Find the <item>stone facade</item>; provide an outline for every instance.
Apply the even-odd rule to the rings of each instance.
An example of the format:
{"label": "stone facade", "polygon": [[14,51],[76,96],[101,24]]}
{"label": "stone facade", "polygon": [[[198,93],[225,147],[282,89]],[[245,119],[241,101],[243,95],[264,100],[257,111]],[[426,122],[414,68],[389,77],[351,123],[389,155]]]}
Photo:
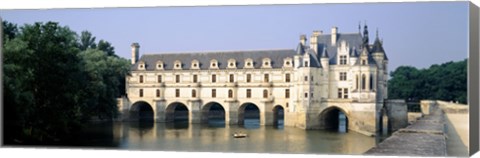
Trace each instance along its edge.
{"label": "stone facade", "polygon": [[378,34],[373,44],[369,44],[367,26],[364,26],[363,35],[360,28],[358,33],[339,33],[338,28],[333,26],[331,34],[325,34],[321,31],[314,31],[308,45],[306,35],[301,35],[297,49],[214,52],[181,53],[171,54],[144,54],[139,58],[139,43],[132,44],[132,60],[131,75],[126,78],[127,97],[121,100],[120,110],[123,115],[123,119],[128,119],[128,112],[139,109],[135,107],[138,103],[149,104],[154,113],[153,117],[155,121],[160,122],[170,121],[175,106],[184,105],[188,108],[190,123],[202,123],[212,103],[220,104],[225,111],[225,119],[227,124],[236,124],[242,122],[245,105],[250,104],[256,105],[260,112],[260,125],[272,125],[274,121],[276,110],[283,109],[284,113],[284,125],[307,129],[322,129],[331,126],[328,120],[336,116],[331,113],[343,112],[348,120],[348,129],[367,134],[375,133],[378,129],[378,122],[384,101],[387,97],[387,71],[388,59],[383,49],[383,42],[379,40]]}

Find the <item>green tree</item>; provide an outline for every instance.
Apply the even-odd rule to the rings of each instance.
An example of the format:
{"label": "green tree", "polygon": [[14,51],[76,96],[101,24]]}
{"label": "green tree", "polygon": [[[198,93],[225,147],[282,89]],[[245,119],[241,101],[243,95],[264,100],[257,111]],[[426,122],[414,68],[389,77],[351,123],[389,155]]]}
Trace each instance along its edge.
{"label": "green tree", "polygon": [[96,48],[96,44],[95,41],[96,37],[95,37],[88,31],[82,31],[81,34],[80,38],[79,49],[83,51],[87,50],[89,48]]}
{"label": "green tree", "polygon": [[3,33],[3,38],[4,40],[2,44],[5,44],[5,41],[10,40],[14,38],[15,38],[18,33],[18,28],[16,24],[11,23],[7,21],[2,21]]}
{"label": "green tree", "polygon": [[2,27],[13,32],[3,44],[4,52],[3,82],[5,91],[4,99],[5,137],[7,143],[21,143],[26,144],[50,143],[67,139],[74,132],[79,132],[82,128],[83,124],[95,116],[104,119],[112,119],[117,113],[116,98],[124,94],[124,79],[129,70],[130,65],[127,60],[114,55],[114,50],[108,42],[102,40],[102,50],[94,48],[95,43],[83,45],[88,47],[83,51],[80,40],[85,39],[95,39],[88,32],[79,38],[75,32],[54,22],[48,22],[23,25],[16,33],[16,25],[5,23],[10,27]]}
{"label": "green tree", "polygon": [[391,73],[391,78],[388,82],[389,89],[388,87],[389,98],[400,99],[405,99],[414,101],[418,101],[424,99],[430,99],[450,101],[457,101],[461,103],[467,103],[467,60],[466,60],[455,62],[449,62],[439,65],[435,64],[426,69],[419,70],[413,67],[407,66],[401,66]]}
{"label": "green tree", "polygon": [[109,56],[113,56],[117,57],[116,53],[115,55],[114,47],[112,46],[111,45],[108,41],[100,40],[98,44],[98,47],[97,48],[102,51],[103,51]]}

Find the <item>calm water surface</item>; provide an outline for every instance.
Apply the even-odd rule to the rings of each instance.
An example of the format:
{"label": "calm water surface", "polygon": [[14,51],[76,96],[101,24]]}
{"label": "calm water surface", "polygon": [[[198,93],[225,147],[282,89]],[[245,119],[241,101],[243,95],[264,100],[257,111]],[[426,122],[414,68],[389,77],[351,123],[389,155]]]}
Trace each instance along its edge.
{"label": "calm water surface", "polygon": [[[115,123],[98,123],[89,125],[87,130],[80,135],[76,136],[75,145],[87,147],[99,147],[123,149],[144,150],[177,151],[222,152],[276,153],[320,153],[325,154],[329,153],[342,154],[361,154],[371,148],[383,138],[369,137],[352,131],[350,132],[319,130],[304,130],[292,127],[274,126],[260,126],[256,120],[251,120],[247,119],[244,126],[234,125],[224,125],[222,121],[211,121],[210,124],[197,124],[177,123],[173,124],[163,123],[113,122]],[[236,132],[241,132],[249,134],[247,138],[233,138],[232,135]]]}

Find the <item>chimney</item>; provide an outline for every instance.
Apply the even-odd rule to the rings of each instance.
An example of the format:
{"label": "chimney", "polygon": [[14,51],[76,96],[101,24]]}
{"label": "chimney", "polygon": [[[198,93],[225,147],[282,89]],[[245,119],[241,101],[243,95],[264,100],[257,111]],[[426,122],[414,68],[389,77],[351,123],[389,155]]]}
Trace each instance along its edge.
{"label": "chimney", "polygon": [[313,49],[318,55],[318,36],[321,35],[321,31],[319,31],[315,30],[314,32],[313,30],[313,33],[310,39],[310,49]]}
{"label": "chimney", "polygon": [[302,34],[300,37],[300,43],[303,45],[301,46],[305,46],[306,42],[307,39],[305,34]]}
{"label": "chimney", "polygon": [[139,47],[140,47],[138,43],[132,43],[131,48],[131,52],[132,56],[131,61],[132,65],[136,63],[138,61],[139,57]]}
{"label": "chimney", "polygon": [[332,27],[331,32],[331,45],[336,45],[337,38],[338,28],[336,27]]}

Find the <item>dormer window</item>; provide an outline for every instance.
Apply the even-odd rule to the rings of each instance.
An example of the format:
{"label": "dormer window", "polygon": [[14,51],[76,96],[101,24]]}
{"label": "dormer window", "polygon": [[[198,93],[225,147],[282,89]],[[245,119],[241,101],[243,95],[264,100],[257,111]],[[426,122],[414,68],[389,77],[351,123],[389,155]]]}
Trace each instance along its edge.
{"label": "dormer window", "polygon": [[345,55],[340,55],[339,64],[342,65],[346,65],[347,63],[347,56]]}
{"label": "dormer window", "polygon": [[293,66],[292,59],[293,58],[285,58],[284,61],[284,67],[292,67]]}
{"label": "dormer window", "polygon": [[199,64],[198,60],[193,60],[191,63],[191,69],[199,69]]}
{"label": "dormer window", "polygon": [[162,70],[163,68],[163,62],[162,61],[158,61],[156,64],[156,69],[158,70]]}
{"label": "dormer window", "polygon": [[210,68],[214,69],[218,69],[218,61],[214,59],[213,58],[210,62]]}
{"label": "dormer window", "polygon": [[245,58],[245,64],[244,68],[254,68],[253,65],[253,60],[251,58],[247,58],[246,60]]}
{"label": "dormer window", "polygon": [[138,65],[138,69],[141,70],[145,70],[145,62],[144,61],[140,61]]}
{"label": "dormer window", "polygon": [[235,59],[229,59],[228,62],[228,68],[236,68],[236,63]]}
{"label": "dormer window", "polygon": [[182,69],[182,65],[181,61],[177,60],[174,62],[174,69]]}
{"label": "dormer window", "polygon": [[271,59],[269,58],[265,58],[261,61],[263,62],[262,68],[271,68]]}
{"label": "dormer window", "polygon": [[362,65],[367,65],[367,63],[365,59],[364,59],[361,61]]}

